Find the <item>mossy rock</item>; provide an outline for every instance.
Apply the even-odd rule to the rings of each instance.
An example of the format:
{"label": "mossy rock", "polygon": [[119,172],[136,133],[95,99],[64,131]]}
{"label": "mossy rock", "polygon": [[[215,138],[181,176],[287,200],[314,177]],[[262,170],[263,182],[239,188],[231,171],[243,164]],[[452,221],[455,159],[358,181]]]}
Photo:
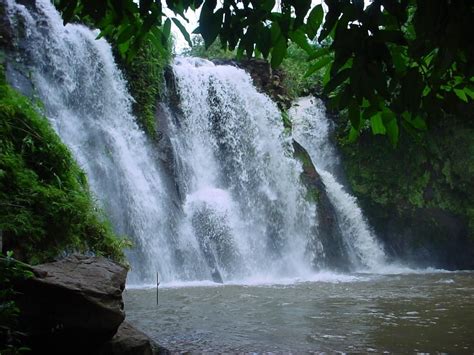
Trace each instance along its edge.
{"label": "mossy rock", "polygon": [[3,234],[3,249],[14,250],[16,257],[34,264],[50,260],[61,254],[71,251],[89,251],[121,261],[124,257],[122,249],[126,242],[114,234],[108,221],[97,206],[89,189],[86,176],[78,166],[67,147],[61,142],[45,117],[40,115],[36,105],[10,87],[5,80],[2,67],[0,82],[0,204],[2,212],[0,216],[0,229]]}

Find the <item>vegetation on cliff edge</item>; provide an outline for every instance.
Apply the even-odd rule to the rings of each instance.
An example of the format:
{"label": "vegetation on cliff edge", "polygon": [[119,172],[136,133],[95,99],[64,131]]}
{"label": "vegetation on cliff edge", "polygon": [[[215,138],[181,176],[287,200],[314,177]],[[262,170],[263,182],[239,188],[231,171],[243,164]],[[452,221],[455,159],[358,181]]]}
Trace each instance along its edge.
{"label": "vegetation on cliff edge", "polygon": [[33,264],[50,260],[63,253],[77,251],[85,252],[89,251],[123,261],[123,248],[125,241],[114,234],[110,225],[96,204],[88,187],[86,176],[74,160],[66,146],[62,143],[45,118],[38,113],[36,106],[9,86],[5,80],[2,67],[0,82],[0,210],[0,229],[3,235],[3,250],[13,250],[16,257]]}
{"label": "vegetation on cliff edge", "polygon": [[[401,136],[401,143],[397,149],[393,149],[386,140],[364,133],[358,142],[350,145],[341,140],[345,169],[350,185],[363,204],[368,214],[380,221],[392,218],[411,219],[416,220],[417,213],[423,210],[439,210],[459,217],[468,227],[470,236],[474,239],[474,156],[474,128],[466,124],[463,120],[452,118],[449,125],[445,121],[434,127],[427,133],[422,143],[417,143],[407,136]],[[437,218],[433,218],[430,222],[436,232]]]}
{"label": "vegetation on cliff edge", "polygon": [[160,51],[154,46],[145,41],[139,48],[136,55],[132,61],[121,60],[123,70],[127,80],[130,93],[134,100],[132,107],[134,114],[142,128],[152,139],[156,138],[156,106],[163,94],[164,82],[164,72],[165,68],[170,62],[172,55],[168,45],[167,50]]}

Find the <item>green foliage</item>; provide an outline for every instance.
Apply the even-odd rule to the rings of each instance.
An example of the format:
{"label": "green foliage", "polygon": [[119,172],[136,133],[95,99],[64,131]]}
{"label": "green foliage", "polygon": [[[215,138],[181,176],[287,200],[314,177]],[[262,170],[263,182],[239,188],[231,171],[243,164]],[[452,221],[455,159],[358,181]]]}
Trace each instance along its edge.
{"label": "green foliage", "polygon": [[25,98],[8,86],[2,76],[0,83],[0,207],[2,212],[0,216],[0,229],[3,233],[4,244],[8,249],[15,250],[17,256],[31,263],[37,263],[49,260],[66,251],[89,251],[123,261],[122,248],[126,242],[117,238],[102,213],[98,210],[89,190],[85,174],[75,162],[71,154],[52,129],[46,119],[38,114],[34,106]]}
{"label": "green foliage", "polygon": [[281,65],[282,68],[286,74],[285,85],[291,97],[295,98],[322,91],[321,87],[323,79],[323,74],[320,70],[307,75],[310,69],[311,63],[307,60],[307,56],[304,50],[293,44],[288,47],[287,55]]}
{"label": "green foliage", "polygon": [[[306,75],[310,66],[310,62],[308,62],[306,52],[294,44],[290,44],[288,48],[286,57],[283,60],[281,67],[285,74],[285,80],[284,85],[287,90],[290,97],[295,98],[313,93],[322,91],[322,83],[323,77],[321,72],[316,72],[310,75]],[[223,49],[218,39],[207,48],[201,36],[193,36],[193,47],[182,53],[187,56],[191,56],[209,59],[237,59],[237,54],[235,50],[233,51]]]}
{"label": "green foliage", "polygon": [[171,52],[168,50],[158,51],[152,43],[144,42],[131,62],[125,62],[123,66],[131,94],[134,99],[133,108],[134,113],[137,118],[140,125],[150,137],[156,138],[156,120],[155,115],[156,109],[156,105],[162,92],[164,84],[164,68],[169,64],[171,57]]}
{"label": "green foliage", "polygon": [[231,51],[223,48],[218,39],[210,45],[210,46],[206,48],[203,38],[198,35],[192,36],[192,47],[184,51],[183,55],[187,56],[191,56],[209,59],[235,59],[237,55],[235,51]]}
{"label": "green foliage", "polygon": [[[364,8],[362,1],[327,1],[328,11],[319,41],[330,35],[333,41],[330,48],[334,53],[334,61],[331,66],[331,78],[324,90],[333,98],[333,107],[340,109],[355,106],[359,108],[362,119],[370,122],[374,134],[387,134],[392,144],[397,145],[400,125],[412,135],[418,135],[427,127],[425,122],[444,118],[447,113],[459,114],[459,104],[469,102],[468,95],[474,89],[472,64],[474,48],[468,34],[474,17],[472,5],[469,1],[429,2],[424,0],[410,1],[392,1],[386,0],[374,1]],[[359,130],[361,126],[352,125],[355,130]]]}
{"label": "green foliage", "polygon": [[18,331],[18,318],[20,311],[15,302],[15,296],[17,293],[14,287],[15,282],[31,277],[33,275],[27,266],[17,261],[12,258],[13,252],[7,252],[7,256],[0,255],[0,352],[3,354],[17,354],[29,350],[21,346],[22,342],[23,334]]}
{"label": "green foliage", "polygon": [[[374,133],[387,135],[393,146],[397,144],[400,127],[416,137],[424,132],[419,125],[412,122],[427,122],[458,113],[460,106],[470,104],[474,99],[474,43],[471,39],[474,11],[471,0],[436,1],[420,0],[376,0],[366,4],[360,0],[324,0],[328,11],[323,15],[323,5],[312,6],[311,0],[286,0],[280,2],[280,11],[275,11],[276,0],[253,1],[243,0],[237,1],[225,0],[219,3],[215,0],[177,0],[165,2],[168,8],[186,22],[184,10],[201,8],[199,26],[194,32],[202,35],[206,49],[218,39],[225,50],[236,51],[237,57],[259,55],[270,59],[272,66],[279,66],[289,54],[288,46],[291,41],[302,49],[311,63],[307,75],[325,68],[324,92],[332,98],[332,105],[339,109],[358,108],[361,121],[373,122]],[[56,0],[66,22],[77,16],[89,18],[102,30],[102,34],[114,39],[123,55],[132,58],[144,40],[148,39],[161,51],[166,45],[171,23],[162,12],[162,0],[99,2],[88,0]],[[351,139],[355,139],[363,125],[352,126]],[[329,43],[321,49],[310,45],[317,35],[320,44]],[[173,18],[173,23],[190,39],[177,18]]]}
{"label": "green foliage", "polygon": [[342,144],[342,150],[345,157],[344,162],[349,182],[354,192],[371,215],[386,218],[390,215],[402,217],[414,217],[419,209],[439,209],[463,218],[469,226],[471,236],[474,238],[474,176],[474,129],[463,122],[452,117],[450,124],[440,123],[427,134],[423,142],[417,143],[405,134],[401,134],[399,147],[395,149],[385,140],[364,132],[357,144]]}
{"label": "green foliage", "polygon": [[[64,22],[78,21],[90,24],[102,30],[99,37],[106,37],[114,43],[118,49],[120,54],[130,62],[140,50],[144,43],[152,43],[156,50],[165,56],[168,51],[171,26],[171,21],[162,21],[162,1],[142,0],[138,2],[131,0],[114,1],[76,0],[54,0],[55,5],[62,13]],[[182,10],[183,4],[178,3],[174,5],[169,2],[168,6],[171,10],[184,16]],[[184,1],[186,7],[193,6],[192,1]],[[175,18],[175,24],[180,21]]]}

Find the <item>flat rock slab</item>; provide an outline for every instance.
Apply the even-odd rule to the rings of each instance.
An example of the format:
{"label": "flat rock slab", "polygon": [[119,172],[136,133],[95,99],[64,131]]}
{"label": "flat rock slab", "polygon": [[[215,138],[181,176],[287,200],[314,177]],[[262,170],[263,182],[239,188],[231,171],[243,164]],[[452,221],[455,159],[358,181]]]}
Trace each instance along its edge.
{"label": "flat rock slab", "polygon": [[54,349],[77,353],[93,348],[109,340],[114,336],[125,317],[122,293],[125,287],[127,268],[110,260],[100,257],[92,257],[80,255],[72,255],[60,261],[36,266],[32,268],[35,276],[19,285],[19,289],[22,295],[19,301],[22,309],[22,324],[31,337],[33,349],[49,349],[50,353]]}

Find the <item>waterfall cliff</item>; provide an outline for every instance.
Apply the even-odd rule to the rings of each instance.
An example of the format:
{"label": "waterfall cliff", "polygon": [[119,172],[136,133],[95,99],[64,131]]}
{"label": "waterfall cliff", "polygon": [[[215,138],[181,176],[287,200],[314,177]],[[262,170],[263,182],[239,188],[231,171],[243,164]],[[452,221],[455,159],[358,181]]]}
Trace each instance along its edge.
{"label": "waterfall cliff", "polygon": [[[37,0],[34,5],[27,6],[8,0],[7,8],[18,51],[10,59],[9,79],[12,84],[27,94],[38,97],[44,104],[44,113],[60,137],[68,146],[88,176],[91,188],[118,233],[130,236],[135,246],[127,254],[132,267],[128,283],[149,284],[154,282],[158,271],[164,282],[203,280],[223,281],[253,279],[306,278],[315,270],[315,264],[324,269],[327,247],[320,242],[316,203],[306,198],[306,188],[301,181],[302,165],[294,156],[293,137],[283,126],[280,112],[275,103],[255,88],[249,75],[240,69],[194,58],[177,58],[172,66],[169,93],[174,98],[161,104],[159,123],[166,127],[167,159],[163,159],[159,143],[152,142],[139,128],[131,112],[131,99],[125,81],[115,62],[110,45],[103,39],[97,40],[97,32],[75,23],[64,26],[60,16],[48,0]],[[329,146],[325,116],[305,110],[301,113],[296,112],[295,135],[308,150],[323,180],[329,197],[336,211],[350,270],[373,269],[383,263],[384,255],[355,201],[340,184],[330,168],[338,159]]]}

